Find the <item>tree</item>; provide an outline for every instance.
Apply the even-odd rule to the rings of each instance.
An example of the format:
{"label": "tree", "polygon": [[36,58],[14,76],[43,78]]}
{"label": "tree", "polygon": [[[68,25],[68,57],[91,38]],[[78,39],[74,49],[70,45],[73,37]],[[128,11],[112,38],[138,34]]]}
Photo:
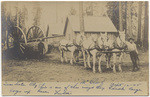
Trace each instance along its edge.
{"label": "tree", "polygon": [[84,35],[84,22],[83,9],[83,2],[79,2],[79,9],[80,13],[79,11],[80,24],[80,33]]}
{"label": "tree", "polygon": [[93,16],[93,3],[91,1],[90,4],[86,9],[86,12],[87,16]]}
{"label": "tree", "polygon": [[138,11],[138,33],[137,42],[140,43],[141,41],[141,18],[142,8],[141,8],[142,6],[142,2],[137,2],[139,3],[138,8],[139,6]]}
{"label": "tree", "polygon": [[115,27],[119,30],[119,2],[114,1],[116,2],[110,1],[112,2],[108,2],[107,5],[107,12],[108,16],[112,21]]}
{"label": "tree", "polygon": [[2,31],[1,29],[2,33],[1,32],[2,36],[1,39],[2,37],[2,48],[6,49],[4,48],[6,48],[6,44],[7,34],[8,33],[7,28],[7,17],[6,8],[6,4],[4,3],[2,3],[1,17],[2,24],[1,28],[2,26]]}
{"label": "tree", "polygon": [[132,23],[131,25],[132,21],[131,23],[131,16],[132,18],[131,13],[131,2],[127,2],[126,15],[126,37],[131,37],[132,35],[132,28],[131,30]]}
{"label": "tree", "polygon": [[123,27],[122,20],[123,16],[122,18],[122,5],[120,0],[119,5],[119,30],[122,31],[123,31]]}
{"label": "tree", "polygon": [[34,17],[33,21],[34,21],[33,25],[39,26],[40,24],[41,14],[41,10],[43,10],[39,7],[41,6],[36,5],[36,7],[34,9]]}
{"label": "tree", "polygon": [[148,30],[149,21],[148,14],[148,10],[149,6],[148,5],[148,1],[145,1],[145,14],[144,27],[144,32],[143,45],[146,51],[147,49],[148,51],[148,46],[149,42],[148,37],[149,36],[148,33],[149,33]]}
{"label": "tree", "polygon": [[76,11],[75,8],[71,8],[70,13],[70,15],[76,15]]}

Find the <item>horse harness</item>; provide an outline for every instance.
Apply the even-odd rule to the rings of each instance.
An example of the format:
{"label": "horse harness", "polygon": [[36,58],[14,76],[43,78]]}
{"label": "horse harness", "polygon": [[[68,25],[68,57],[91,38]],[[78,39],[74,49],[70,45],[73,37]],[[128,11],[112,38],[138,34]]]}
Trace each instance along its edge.
{"label": "horse harness", "polygon": [[70,51],[69,48],[70,47],[74,46],[74,44],[68,44],[64,45],[60,45],[63,47],[63,50],[68,51]]}
{"label": "horse harness", "polygon": [[121,40],[122,46],[122,48],[117,42],[117,40],[115,40],[114,44],[114,48],[121,50],[125,49],[126,45],[126,43],[124,42],[119,38]]}

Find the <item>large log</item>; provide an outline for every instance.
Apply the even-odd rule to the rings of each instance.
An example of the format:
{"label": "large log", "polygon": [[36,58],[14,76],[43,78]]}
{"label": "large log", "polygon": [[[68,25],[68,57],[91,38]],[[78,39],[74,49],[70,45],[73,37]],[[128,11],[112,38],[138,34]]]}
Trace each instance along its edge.
{"label": "large log", "polygon": [[[26,48],[28,52],[39,52],[39,50],[38,46],[40,42],[31,42],[27,43],[28,44],[24,47]],[[42,42],[44,46],[43,48],[44,50],[43,49],[43,54],[45,54],[48,50],[48,46],[47,42]]]}

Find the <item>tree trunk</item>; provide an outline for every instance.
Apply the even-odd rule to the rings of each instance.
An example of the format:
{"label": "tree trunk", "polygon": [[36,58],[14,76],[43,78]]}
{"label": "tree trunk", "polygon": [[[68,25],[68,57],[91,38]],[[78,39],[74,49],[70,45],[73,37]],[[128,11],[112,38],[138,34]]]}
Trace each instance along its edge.
{"label": "tree trunk", "polygon": [[84,35],[84,23],[83,10],[83,2],[81,2],[83,1],[79,2],[79,12],[80,10],[79,14],[79,18],[81,19],[79,19],[80,21],[79,20],[80,24],[80,33]]}
{"label": "tree trunk", "polygon": [[131,17],[131,1],[129,2],[128,0],[127,5],[127,30],[128,28],[126,35],[128,36],[126,37],[131,37],[132,35],[131,24],[132,26]]}
{"label": "tree trunk", "polygon": [[119,3],[119,30],[122,31],[123,31],[123,30],[122,17],[122,9],[121,0]]}
{"label": "tree trunk", "polygon": [[139,2],[139,6],[137,7],[139,7],[138,12],[138,33],[137,42],[140,43],[141,41],[141,18],[142,6],[142,2]]}
{"label": "tree trunk", "polygon": [[125,26],[124,27],[126,35],[127,33],[127,0],[125,3]]}
{"label": "tree trunk", "polygon": [[143,45],[146,50],[148,50],[148,46],[149,42],[148,41],[148,35],[149,37],[148,33],[149,21],[148,14],[148,10],[149,6],[148,5],[148,1],[145,1],[145,14],[144,27],[144,32]]}

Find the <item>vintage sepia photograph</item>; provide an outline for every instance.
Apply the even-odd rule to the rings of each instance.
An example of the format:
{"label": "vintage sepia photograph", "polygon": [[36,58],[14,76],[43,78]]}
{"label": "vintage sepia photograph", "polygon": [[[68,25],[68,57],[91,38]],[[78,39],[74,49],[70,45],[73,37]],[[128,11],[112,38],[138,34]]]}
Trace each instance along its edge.
{"label": "vintage sepia photograph", "polygon": [[33,95],[37,96],[42,95],[97,95],[95,96],[104,95],[115,96],[119,95],[124,96],[149,96],[149,1],[1,1],[1,34],[2,74],[2,95],[6,96],[11,95],[11,96],[16,95],[29,96]]}

